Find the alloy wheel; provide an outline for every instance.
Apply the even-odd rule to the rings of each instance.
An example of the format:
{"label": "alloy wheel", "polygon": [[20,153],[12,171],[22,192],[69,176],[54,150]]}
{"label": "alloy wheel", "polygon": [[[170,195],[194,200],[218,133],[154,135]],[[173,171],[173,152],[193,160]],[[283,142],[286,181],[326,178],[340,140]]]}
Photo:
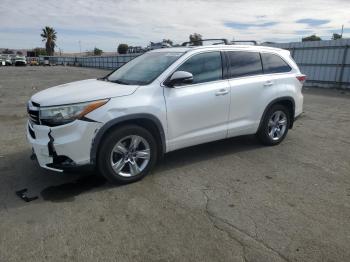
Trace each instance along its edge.
{"label": "alloy wheel", "polygon": [[151,152],[149,143],[142,137],[137,135],[131,135],[123,138],[118,141],[113,148],[110,157],[110,161],[113,171],[117,174],[124,177],[131,177],[139,175],[147,166],[150,161]]}
{"label": "alloy wheel", "polygon": [[275,111],[271,116],[268,122],[268,134],[270,138],[274,141],[276,141],[283,137],[284,133],[285,134],[287,127],[287,118],[286,114],[282,111],[278,110],[279,111]]}

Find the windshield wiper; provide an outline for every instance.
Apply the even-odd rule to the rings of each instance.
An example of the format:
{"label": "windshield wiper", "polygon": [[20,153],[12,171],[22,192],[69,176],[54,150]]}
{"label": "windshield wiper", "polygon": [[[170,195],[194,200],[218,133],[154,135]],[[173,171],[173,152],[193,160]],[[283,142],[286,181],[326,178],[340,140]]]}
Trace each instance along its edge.
{"label": "windshield wiper", "polygon": [[109,80],[109,81],[114,83],[126,85],[130,85],[130,83],[119,80]]}

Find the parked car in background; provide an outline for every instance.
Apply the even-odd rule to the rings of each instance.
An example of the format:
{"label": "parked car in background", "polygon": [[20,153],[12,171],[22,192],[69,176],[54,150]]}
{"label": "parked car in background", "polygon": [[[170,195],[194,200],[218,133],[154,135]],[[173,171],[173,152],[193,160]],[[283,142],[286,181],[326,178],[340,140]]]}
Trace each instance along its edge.
{"label": "parked car in background", "polygon": [[26,57],[24,56],[15,56],[14,61],[15,66],[26,66],[27,64]]}
{"label": "parked car in background", "polygon": [[34,58],[31,58],[29,62],[30,66],[38,66],[39,64],[39,63],[38,59],[33,57]]}
{"label": "parked car in background", "polygon": [[4,58],[0,57],[0,66],[5,66],[6,64],[6,60]]}
{"label": "parked car in background", "polygon": [[151,42],[151,43],[147,48],[147,50],[152,50],[164,48],[168,48],[172,46],[170,44],[165,42],[161,42],[155,43]]}
{"label": "parked car in background", "polygon": [[8,66],[12,65],[13,64],[12,60],[12,56],[14,55],[8,54],[2,54],[1,57],[1,59],[5,61],[5,65]]}
{"label": "parked car in background", "polygon": [[87,164],[94,165],[109,181],[126,183],[141,179],[148,173],[164,153],[199,144],[241,135],[256,134],[263,144],[273,146],[283,141],[296,118],[302,113],[303,107],[302,88],[305,78],[287,50],[262,46],[230,45],[213,45],[173,48],[164,48],[148,52],[132,60],[103,78],[79,81],[51,88],[33,95],[28,103],[29,120],[27,126],[27,138],[41,167],[57,171]]}
{"label": "parked car in background", "polygon": [[128,49],[127,53],[142,53],[146,51],[140,46],[129,46]]}
{"label": "parked car in background", "polygon": [[44,58],[43,56],[43,60],[42,64],[45,66],[50,66],[50,64],[49,57],[45,56]]}

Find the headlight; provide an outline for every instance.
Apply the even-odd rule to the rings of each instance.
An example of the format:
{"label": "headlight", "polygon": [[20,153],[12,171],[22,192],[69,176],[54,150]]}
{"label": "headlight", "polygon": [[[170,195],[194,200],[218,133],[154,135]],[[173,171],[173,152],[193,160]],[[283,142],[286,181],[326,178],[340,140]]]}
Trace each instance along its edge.
{"label": "headlight", "polygon": [[40,120],[43,125],[54,126],[66,124],[75,120],[83,118],[87,114],[96,109],[107,103],[109,99],[100,100],[96,101],[74,104],[61,106],[45,107],[40,107]]}

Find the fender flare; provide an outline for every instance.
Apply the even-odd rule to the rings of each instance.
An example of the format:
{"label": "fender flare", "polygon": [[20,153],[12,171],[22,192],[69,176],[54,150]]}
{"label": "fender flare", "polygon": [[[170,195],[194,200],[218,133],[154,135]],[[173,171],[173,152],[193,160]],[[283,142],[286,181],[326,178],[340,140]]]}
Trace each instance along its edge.
{"label": "fender flare", "polygon": [[159,133],[161,140],[161,145],[162,153],[163,155],[166,151],[165,133],[162,125],[160,120],[155,116],[151,114],[143,113],[139,113],[137,114],[133,114],[120,117],[111,120],[107,122],[99,129],[92,142],[92,144],[90,154],[90,160],[91,164],[96,164],[96,160],[97,156],[98,148],[101,142],[103,137],[110,128],[112,128],[118,124],[126,121],[135,120],[145,119],[150,120],[155,124],[159,132]]}
{"label": "fender flare", "polygon": [[289,128],[291,128],[293,127],[295,111],[295,102],[293,98],[294,97],[286,96],[284,97],[280,97],[273,100],[269,102],[270,103],[266,106],[261,118],[260,117],[260,121],[259,125],[258,130],[260,130],[263,120],[264,119],[266,114],[268,110],[272,105],[282,101],[290,101],[292,104],[293,110],[291,118],[290,117],[291,122]]}

